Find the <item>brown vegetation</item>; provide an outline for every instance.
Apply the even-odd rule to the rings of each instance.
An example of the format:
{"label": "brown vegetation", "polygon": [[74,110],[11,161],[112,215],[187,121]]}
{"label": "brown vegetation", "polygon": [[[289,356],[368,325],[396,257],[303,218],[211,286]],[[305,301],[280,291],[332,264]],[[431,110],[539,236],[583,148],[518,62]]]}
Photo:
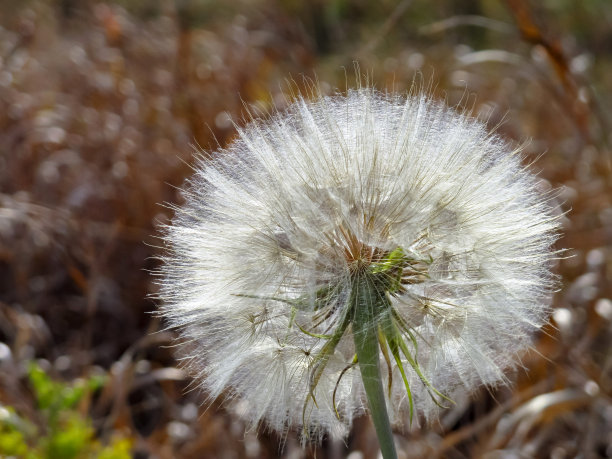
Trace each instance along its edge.
{"label": "brown vegetation", "polygon": [[566,214],[560,248],[569,248],[558,267],[562,282],[551,323],[510,388],[486,389],[444,414],[439,425],[397,434],[402,457],[612,457],[612,176],[611,127],[612,7],[606,0],[528,4],[525,0],[452,2],[392,1],[375,2],[338,0],[307,2],[266,0],[226,2],[186,0],[104,2],[60,0],[5,1],[0,22],[0,403],[35,421],[38,417],[26,378],[26,362],[36,358],[53,377],[67,381],[95,373],[108,373],[107,385],[80,409],[91,416],[99,439],[105,440],[117,433],[132,439],[134,457],[321,457],[375,457],[375,436],[367,420],[359,421],[346,445],[329,442],[302,453],[291,433],[284,444],[275,434],[246,432],[239,418],[216,402],[207,410],[201,407],[204,399],[179,368],[171,344],[172,335],[154,315],[152,270],[160,253],[157,226],[172,217],[162,203],[180,203],[178,187],[189,175],[195,149],[213,150],[228,142],[247,113],[258,115],[284,106],[290,95],[317,80],[323,93],[351,85],[355,59],[377,87],[404,91],[416,81],[433,82],[432,92],[454,104],[473,106],[475,114],[514,142],[526,142],[525,153],[548,186],[559,188]]}

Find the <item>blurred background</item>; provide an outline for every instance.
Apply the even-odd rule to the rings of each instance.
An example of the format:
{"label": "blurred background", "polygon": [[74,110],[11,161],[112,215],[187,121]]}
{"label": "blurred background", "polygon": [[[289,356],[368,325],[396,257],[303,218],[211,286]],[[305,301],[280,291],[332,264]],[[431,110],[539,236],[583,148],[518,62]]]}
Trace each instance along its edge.
{"label": "blurred background", "polygon": [[568,249],[557,268],[561,281],[550,324],[537,338],[535,351],[526,355],[511,387],[484,388],[445,413],[438,424],[396,433],[401,457],[496,458],[612,458],[612,77],[612,3],[608,0],[439,0],[311,0],[115,0],[2,0],[0,19],[0,457],[59,458],[375,458],[378,451],[375,435],[367,418],[358,421],[346,443],[328,441],[302,451],[293,432],[284,439],[265,430],[245,432],[245,425],[221,399],[206,408],[203,395],[181,369],[172,346],[172,336],[155,315],[155,283],[149,272],[157,267],[158,226],[173,216],[161,203],[181,203],[178,188],[190,174],[195,151],[229,143],[248,111],[256,115],[285,106],[295,92],[306,91],[314,79],[325,94],[355,86],[354,61],[377,88],[404,92],[416,81],[450,104],[470,107],[477,116],[515,144],[525,142],[526,163],[543,178],[543,186],[559,189],[565,234],[557,246]]}

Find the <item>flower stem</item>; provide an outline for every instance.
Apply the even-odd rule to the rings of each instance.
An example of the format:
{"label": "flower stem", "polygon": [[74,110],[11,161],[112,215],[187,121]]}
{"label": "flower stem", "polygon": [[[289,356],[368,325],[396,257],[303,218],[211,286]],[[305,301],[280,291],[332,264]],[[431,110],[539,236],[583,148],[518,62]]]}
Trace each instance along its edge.
{"label": "flower stem", "polygon": [[384,459],[397,459],[397,455],[390,423],[387,412],[383,384],[380,371],[379,358],[378,324],[375,320],[375,316],[385,304],[385,299],[380,296],[385,294],[377,289],[377,287],[366,274],[365,276],[354,279],[352,303],[354,313],[353,332],[355,347],[360,370],[373,422]]}

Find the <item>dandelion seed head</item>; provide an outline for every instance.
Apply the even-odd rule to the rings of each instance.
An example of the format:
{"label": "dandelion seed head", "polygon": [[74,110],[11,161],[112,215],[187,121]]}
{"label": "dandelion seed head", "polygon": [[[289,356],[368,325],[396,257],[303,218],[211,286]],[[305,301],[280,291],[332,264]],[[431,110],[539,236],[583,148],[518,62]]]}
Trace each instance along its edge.
{"label": "dandelion seed head", "polygon": [[[412,407],[421,418],[434,419],[441,408],[439,393],[449,399],[462,396],[483,384],[493,385],[506,383],[506,371],[516,365],[518,354],[529,348],[533,333],[546,322],[553,279],[550,269],[558,224],[550,203],[552,194],[538,191],[538,179],[521,164],[521,154],[475,120],[423,95],[396,96],[366,88],[310,101],[299,99],[286,112],[246,125],[232,145],[199,162],[185,190],[186,204],[178,209],[164,236],[168,251],[160,272],[161,313],[190,345],[185,361],[209,396],[239,400],[243,417],[282,432],[301,426],[305,437],[316,441],[324,435],[345,436],[354,418],[366,412],[365,393],[356,360],[350,304],[371,307],[371,324],[381,337],[380,359],[391,422],[408,425]],[[362,284],[386,299],[379,304],[351,300]]]}

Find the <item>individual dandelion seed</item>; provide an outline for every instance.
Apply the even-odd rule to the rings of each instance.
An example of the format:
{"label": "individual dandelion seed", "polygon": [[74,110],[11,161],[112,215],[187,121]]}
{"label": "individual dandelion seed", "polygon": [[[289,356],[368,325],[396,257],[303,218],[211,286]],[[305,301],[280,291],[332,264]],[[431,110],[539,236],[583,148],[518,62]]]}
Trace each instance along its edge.
{"label": "individual dandelion seed", "polygon": [[186,201],[163,236],[168,249],[160,274],[161,313],[190,344],[185,361],[212,399],[222,395],[239,401],[244,418],[282,432],[300,426],[305,440],[319,441],[324,435],[346,436],[354,417],[370,411],[385,457],[396,457],[390,425],[408,425],[416,414],[430,420],[450,401],[482,385],[505,383],[504,371],[514,366],[518,354],[530,346],[531,335],[546,322],[553,278],[550,269],[558,224],[550,204],[552,196],[538,190],[538,181],[521,163],[520,150],[513,149],[478,122],[418,93],[404,97],[364,88],[310,101],[299,99],[286,112],[246,125],[231,146],[212,155],[212,159],[201,158],[185,192]]}

